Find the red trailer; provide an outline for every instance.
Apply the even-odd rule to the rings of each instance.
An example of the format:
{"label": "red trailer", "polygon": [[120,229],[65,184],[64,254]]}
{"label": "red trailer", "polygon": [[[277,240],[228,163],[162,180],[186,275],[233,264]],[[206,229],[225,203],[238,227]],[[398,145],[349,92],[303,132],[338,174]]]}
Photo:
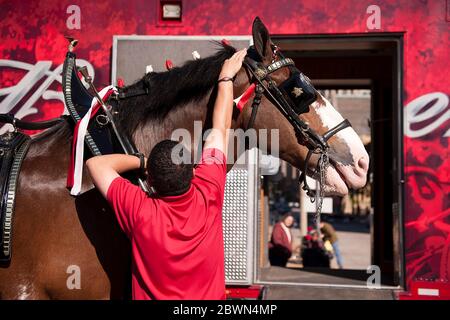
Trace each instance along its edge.
{"label": "red trailer", "polygon": [[[67,46],[66,34],[81,40],[76,52],[80,62],[92,67],[96,85],[102,87],[116,80],[118,70],[114,64],[113,42],[117,35],[204,37],[212,36],[245,40],[251,32],[251,23],[256,15],[260,16],[272,34],[272,39],[313,81],[319,89],[370,89],[372,93],[371,112],[372,197],[371,216],[371,264],[381,267],[383,277],[389,278],[388,283],[377,290],[367,289],[364,279],[344,281],[323,277],[318,281],[309,281],[306,276],[293,285],[289,274],[265,276],[265,256],[268,222],[257,172],[252,172],[254,201],[248,213],[251,217],[246,241],[248,258],[245,262],[246,274],[235,281],[230,281],[229,296],[234,298],[287,297],[276,292],[289,292],[292,298],[304,297],[321,298],[352,298],[356,297],[414,299],[450,299],[450,185],[449,138],[450,134],[449,79],[449,43],[450,1],[381,0],[375,5],[370,1],[284,1],[248,0],[234,1],[218,0],[210,1],[162,0],[125,2],[81,1],[78,5],[52,0],[34,4],[14,0],[1,3],[0,82],[0,112],[13,112],[19,118],[31,121],[49,119],[65,112],[61,88],[61,70]],[[2,126],[0,134],[9,129]]]}

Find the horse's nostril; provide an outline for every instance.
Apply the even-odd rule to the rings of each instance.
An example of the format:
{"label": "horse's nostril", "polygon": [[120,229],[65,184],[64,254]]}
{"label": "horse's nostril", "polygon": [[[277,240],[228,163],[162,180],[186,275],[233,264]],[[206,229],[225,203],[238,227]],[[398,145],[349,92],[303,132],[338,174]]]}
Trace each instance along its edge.
{"label": "horse's nostril", "polygon": [[369,164],[369,162],[367,158],[365,157],[363,157],[359,159],[357,163],[358,167],[364,171],[365,172],[367,172]]}

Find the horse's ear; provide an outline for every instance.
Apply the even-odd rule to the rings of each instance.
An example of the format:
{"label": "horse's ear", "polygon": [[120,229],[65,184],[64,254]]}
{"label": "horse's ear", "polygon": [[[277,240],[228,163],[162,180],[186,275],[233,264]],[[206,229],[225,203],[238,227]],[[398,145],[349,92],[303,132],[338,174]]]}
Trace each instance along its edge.
{"label": "horse's ear", "polygon": [[271,60],[272,54],[271,41],[269,32],[266,27],[258,16],[253,20],[252,33],[254,46],[256,50],[260,56],[262,60]]}

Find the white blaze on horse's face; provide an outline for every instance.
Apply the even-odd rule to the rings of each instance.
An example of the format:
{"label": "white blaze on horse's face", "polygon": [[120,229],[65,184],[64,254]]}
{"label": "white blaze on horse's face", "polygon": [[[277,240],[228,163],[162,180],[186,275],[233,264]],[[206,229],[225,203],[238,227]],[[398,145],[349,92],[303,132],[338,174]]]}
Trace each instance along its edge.
{"label": "white blaze on horse's face", "polygon": [[[367,174],[369,166],[369,156],[361,140],[355,131],[351,127],[347,127],[334,135],[328,142],[330,146],[329,154],[330,156],[330,165],[327,170],[326,177],[326,182],[324,190],[327,194],[346,195],[348,192],[348,188],[357,189],[363,187],[366,183]],[[320,132],[324,132],[334,127],[344,120],[340,113],[333,107],[329,101],[321,95],[310,107],[308,118],[313,118],[317,124],[312,128]],[[320,128],[313,128],[317,126],[323,126]]]}

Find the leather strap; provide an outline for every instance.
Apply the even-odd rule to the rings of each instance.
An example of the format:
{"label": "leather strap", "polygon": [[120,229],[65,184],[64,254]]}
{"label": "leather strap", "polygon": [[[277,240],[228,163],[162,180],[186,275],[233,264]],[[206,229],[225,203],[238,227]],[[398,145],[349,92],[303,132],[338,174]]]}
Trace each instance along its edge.
{"label": "leather strap", "polygon": [[136,152],[131,155],[138,157],[140,161],[140,163],[139,172],[142,177],[144,177],[146,172],[145,163],[145,158],[143,154],[139,152]]}
{"label": "leather strap", "polygon": [[55,125],[65,121],[65,118],[63,117],[56,118],[44,121],[34,122],[29,122],[23,121],[17,118],[15,118],[13,114],[0,114],[0,123],[6,123],[11,124],[16,128],[26,130],[38,130],[47,129]]}
{"label": "leather strap", "polygon": [[352,127],[351,126],[350,120],[346,119],[340,123],[336,126],[328,131],[324,134],[323,135],[323,140],[326,142],[334,135],[338,132],[348,127]]}
{"label": "leather strap", "polygon": [[129,89],[125,92],[121,91],[124,89],[120,88],[119,87],[119,92],[118,94],[113,96],[112,98],[117,100],[121,100],[139,96],[144,95],[149,95],[150,93],[149,84],[147,80],[144,80],[141,88],[136,88],[131,90]]}
{"label": "leather strap", "polygon": [[294,61],[290,58],[283,58],[283,59],[276,61],[275,61],[268,66],[267,65],[267,70],[269,74],[281,68],[289,66],[295,66],[295,65]]}
{"label": "leather strap", "polygon": [[[312,198],[316,197],[315,196],[315,191],[310,188],[307,182],[306,175],[308,168],[308,163],[313,153],[318,153],[313,149],[309,148],[304,164],[304,168],[299,178],[299,182],[302,183],[303,181],[303,190],[305,190],[307,195]],[[323,140],[325,143],[334,135],[340,131],[348,127],[351,127],[351,124],[347,118],[340,123],[328,131],[322,136]]]}
{"label": "leather strap", "polygon": [[245,130],[247,130],[250,128],[252,128],[256,118],[257,113],[262,97],[264,90],[262,86],[258,84],[257,83],[255,90],[255,96],[253,100],[251,108],[252,108],[252,110],[250,118]]}

